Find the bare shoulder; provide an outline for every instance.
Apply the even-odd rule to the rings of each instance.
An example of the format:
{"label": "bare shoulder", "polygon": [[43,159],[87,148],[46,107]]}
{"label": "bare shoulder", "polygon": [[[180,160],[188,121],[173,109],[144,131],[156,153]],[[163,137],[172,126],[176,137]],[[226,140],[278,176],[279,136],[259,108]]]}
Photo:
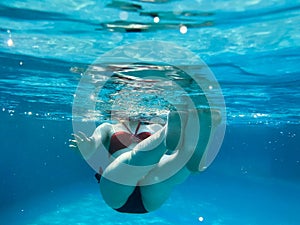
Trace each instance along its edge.
{"label": "bare shoulder", "polygon": [[110,132],[113,128],[113,125],[110,123],[106,122],[101,124],[96,128],[96,131],[100,132],[101,134]]}
{"label": "bare shoulder", "polygon": [[100,127],[104,129],[111,128],[112,128],[113,125],[111,123],[105,122],[101,124],[97,127]]}
{"label": "bare shoulder", "polygon": [[106,122],[103,123],[99,126],[108,127],[112,127],[113,125],[113,124]]}

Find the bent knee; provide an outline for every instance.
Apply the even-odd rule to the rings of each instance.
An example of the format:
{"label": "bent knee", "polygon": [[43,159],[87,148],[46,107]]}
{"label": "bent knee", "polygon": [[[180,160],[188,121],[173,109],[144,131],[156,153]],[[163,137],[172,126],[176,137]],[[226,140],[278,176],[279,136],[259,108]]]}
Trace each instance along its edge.
{"label": "bent knee", "polygon": [[148,194],[149,195],[144,195],[142,191],[142,199],[144,207],[148,212],[154,211],[160,208],[167,199],[169,196],[168,194],[167,196],[160,198],[155,198],[155,197]]}
{"label": "bent knee", "polygon": [[100,190],[103,199],[106,203],[108,205],[112,208],[116,209],[121,207],[125,204],[127,200],[129,195],[133,192],[133,187],[129,186],[121,185],[106,179],[103,176],[100,181]]}
{"label": "bent knee", "polygon": [[172,188],[171,186],[167,186],[160,184],[152,184],[154,185],[145,186],[141,186],[141,193],[144,206],[147,211],[152,211],[156,210],[162,206],[164,202],[168,199],[171,192]]}

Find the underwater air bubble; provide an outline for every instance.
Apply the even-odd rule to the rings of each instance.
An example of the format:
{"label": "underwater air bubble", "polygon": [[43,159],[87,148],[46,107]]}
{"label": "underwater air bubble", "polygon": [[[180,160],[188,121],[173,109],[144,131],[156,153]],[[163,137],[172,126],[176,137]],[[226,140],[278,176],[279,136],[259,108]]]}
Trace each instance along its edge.
{"label": "underwater air bubble", "polygon": [[180,27],[180,33],[185,34],[187,33],[187,27],[183,25],[181,26]]}
{"label": "underwater air bubble", "polygon": [[7,45],[10,47],[12,47],[14,44],[13,40],[11,38],[7,40]]}

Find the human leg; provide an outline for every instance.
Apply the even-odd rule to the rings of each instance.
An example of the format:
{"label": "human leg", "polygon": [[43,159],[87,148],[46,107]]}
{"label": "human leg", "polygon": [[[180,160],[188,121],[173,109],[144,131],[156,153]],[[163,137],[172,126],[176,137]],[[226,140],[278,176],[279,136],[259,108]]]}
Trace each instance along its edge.
{"label": "human leg", "polygon": [[106,202],[109,205],[113,208],[119,208],[125,204],[128,198],[134,190],[135,187],[141,179],[149,173],[149,171],[153,169],[159,161],[166,150],[164,143],[165,133],[165,128],[164,128],[157,132],[134,147],[131,151],[124,153],[115,159],[104,171],[101,178],[100,183],[100,188],[103,198]]}
{"label": "human leg", "polygon": [[[189,112],[187,126],[186,124],[184,135],[184,142],[182,146],[183,149],[189,149],[189,151],[193,151],[193,154],[190,160],[188,161],[187,166],[188,169],[193,172],[198,172],[206,169],[205,165],[199,165],[208,147],[211,137],[214,133],[216,128],[221,122],[221,115],[218,110],[208,109],[198,109],[196,110],[190,110]],[[197,137],[190,135],[193,130],[194,124],[199,120],[199,125],[200,131]],[[195,140],[197,141],[195,145]]]}
{"label": "human leg", "polygon": [[179,111],[175,110],[177,111],[173,111],[169,112],[167,119],[166,129],[166,134],[165,143],[166,147],[168,150],[167,154],[171,154],[175,151],[179,149],[182,143],[182,139],[185,125],[187,121],[187,112],[186,112],[182,110]]}
{"label": "human leg", "polygon": [[[193,172],[199,172],[199,164],[206,147],[211,132],[214,132],[214,128],[220,121],[220,115],[218,111],[214,110],[206,110],[202,109],[200,110],[191,110],[184,112],[188,114],[186,122],[183,127],[183,131],[181,134],[182,146],[172,155],[168,156],[164,156],[157,166],[147,174],[145,178],[138,183],[141,185],[141,193],[145,208],[149,211],[152,211],[160,207],[168,198],[174,186],[181,183]],[[200,133],[195,132],[195,126],[200,125]],[[174,174],[169,174],[174,170]],[[166,178],[166,174],[171,175]],[[176,119],[176,116],[172,117]]]}
{"label": "human leg", "polygon": [[[180,150],[173,154],[169,156],[165,156],[154,169],[149,172],[146,177],[139,182],[141,190],[142,200],[143,198],[144,207],[149,211],[155,210],[161,206],[169,197],[174,187],[175,186],[183,182],[191,173],[184,165],[182,167],[181,163],[182,159],[180,155]],[[169,174],[174,173],[175,174]]]}
{"label": "human leg", "polygon": [[[180,169],[167,179],[161,182],[152,182],[151,180],[156,179],[160,172],[168,170],[170,167],[174,167],[174,163],[175,163],[182,158],[178,156],[184,151],[179,151],[169,156],[168,160],[160,160],[166,151],[164,140],[169,137],[169,144],[175,149],[171,150],[178,150],[178,139],[181,139],[183,129],[179,129],[176,125],[181,118],[182,127],[184,127],[187,120],[187,112],[180,112],[180,116],[176,111],[168,118],[169,127],[165,127],[161,130],[138,144],[132,151],[124,153],[115,159],[105,170],[102,178],[100,182],[100,187],[104,200],[113,208],[118,208],[125,204],[126,201],[133,191],[136,185],[140,185],[143,199],[146,203],[149,210],[156,208],[164,202],[169,195],[170,191],[177,183],[181,183],[190,173],[185,167]],[[155,183],[153,187],[144,184],[148,183],[146,182]],[[170,144],[172,140],[171,138],[175,139],[174,143]],[[153,192],[155,189],[164,191]],[[114,182],[117,180],[121,182]],[[175,167],[178,168],[177,164]],[[176,135],[175,137],[171,135]]]}

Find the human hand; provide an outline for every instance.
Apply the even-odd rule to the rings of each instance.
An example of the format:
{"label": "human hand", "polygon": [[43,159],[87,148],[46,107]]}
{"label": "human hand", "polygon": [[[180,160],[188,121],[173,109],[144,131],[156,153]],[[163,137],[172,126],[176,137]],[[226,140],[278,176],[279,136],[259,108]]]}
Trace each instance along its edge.
{"label": "human hand", "polygon": [[70,139],[69,141],[70,141],[69,147],[72,148],[79,149],[84,157],[85,157],[93,153],[96,148],[96,143],[93,137],[87,137],[85,133],[79,131],[77,134],[72,134],[72,135],[74,139]]}

